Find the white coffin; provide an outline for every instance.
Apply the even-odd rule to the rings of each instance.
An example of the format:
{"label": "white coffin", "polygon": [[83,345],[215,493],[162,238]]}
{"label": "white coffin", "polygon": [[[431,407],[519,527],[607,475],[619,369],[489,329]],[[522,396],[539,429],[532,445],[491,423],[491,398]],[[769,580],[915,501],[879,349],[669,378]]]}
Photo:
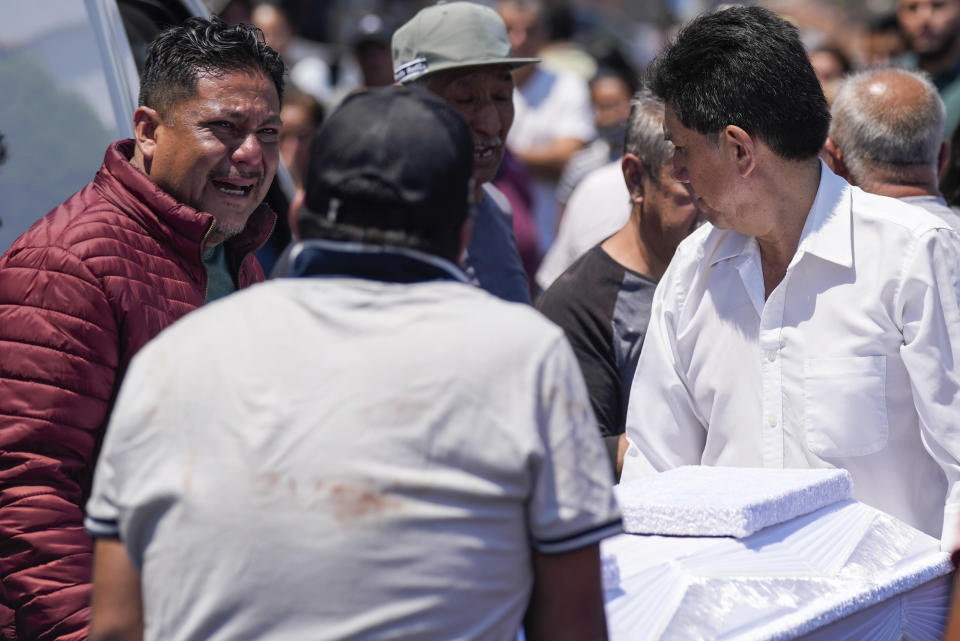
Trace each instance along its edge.
{"label": "white coffin", "polygon": [[[715,639],[747,641],[806,640],[939,641],[946,622],[952,569],[948,555],[939,551],[939,541],[886,514],[849,499],[849,476],[838,470],[751,470],[732,468],[687,467],[617,486],[617,494],[625,515],[625,530],[654,532],[621,535],[602,542],[606,614],[611,641],[686,641]],[[696,535],[662,534],[680,527]],[[746,533],[740,536],[719,535],[733,530]],[[646,508],[653,517],[642,516]]]}

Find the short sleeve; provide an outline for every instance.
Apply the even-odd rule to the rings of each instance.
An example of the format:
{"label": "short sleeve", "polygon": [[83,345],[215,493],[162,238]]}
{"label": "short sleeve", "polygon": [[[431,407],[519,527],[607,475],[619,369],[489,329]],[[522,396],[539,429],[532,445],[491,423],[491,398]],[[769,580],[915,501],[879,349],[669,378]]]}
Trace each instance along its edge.
{"label": "short sleeve", "polygon": [[84,525],[85,529],[95,538],[119,538],[119,512],[117,506],[117,498],[116,475],[112,457],[105,447],[96,466],[95,478],[90,498],[87,504]]}
{"label": "short sleeve", "polygon": [[534,472],[534,488],[528,507],[528,522],[535,550],[544,554],[566,553],[591,545],[621,531],[620,513],[612,491],[613,481],[612,471],[590,407],[585,385],[569,344],[564,338],[557,338],[540,365],[537,389],[537,417],[539,436],[543,446],[543,456]]}
{"label": "short sleeve", "polygon": [[[168,348],[162,334],[134,357],[122,385],[104,437],[103,447],[96,467],[90,498],[86,504],[85,528],[93,537],[118,537],[124,540],[135,564],[139,567],[142,538],[149,529],[149,523],[165,505],[166,497],[172,496],[168,482],[177,463],[171,443],[176,441],[176,429],[183,421],[181,403],[171,402],[182,391],[177,389],[176,378],[182,375],[174,365],[176,359]],[[165,501],[154,500],[158,496],[165,497]]]}

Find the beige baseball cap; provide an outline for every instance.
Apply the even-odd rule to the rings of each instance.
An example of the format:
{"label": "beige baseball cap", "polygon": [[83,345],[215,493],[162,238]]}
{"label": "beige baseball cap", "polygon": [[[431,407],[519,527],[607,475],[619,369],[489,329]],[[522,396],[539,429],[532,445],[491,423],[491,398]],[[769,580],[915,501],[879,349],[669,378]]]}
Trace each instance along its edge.
{"label": "beige baseball cap", "polygon": [[505,25],[497,12],[490,8],[472,2],[460,1],[456,2],[442,2],[423,9],[394,33],[392,39],[392,54],[395,81],[405,83],[428,74],[448,69],[485,65],[505,64],[514,68],[541,61],[537,58],[512,58],[510,43]]}

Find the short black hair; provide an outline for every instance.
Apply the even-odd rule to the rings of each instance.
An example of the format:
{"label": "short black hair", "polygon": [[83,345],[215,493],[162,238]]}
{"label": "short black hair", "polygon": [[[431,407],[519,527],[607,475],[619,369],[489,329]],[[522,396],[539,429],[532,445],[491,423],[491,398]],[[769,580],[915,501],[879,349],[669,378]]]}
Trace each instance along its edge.
{"label": "short black hair", "polygon": [[652,89],[674,112],[683,125],[705,135],[718,133],[727,125],[735,125],[760,139],[781,157],[798,160],[815,157],[826,140],[830,117],[826,101],[795,27],[766,8],[737,6],[700,16],[683,28],[675,40],[653,62],[648,70],[648,81]]}
{"label": "short black hair", "polygon": [[279,54],[267,45],[262,30],[247,24],[229,25],[217,18],[207,19],[193,17],[188,19],[182,25],[165,29],[149,44],[140,85],[139,105],[154,108],[163,116],[176,104],[195,95],[198,76],[205,73],[217,74],[236,71],[260,71],[272,80],[277,92],[278,99],[282,100],[284,83],[284,64]]}

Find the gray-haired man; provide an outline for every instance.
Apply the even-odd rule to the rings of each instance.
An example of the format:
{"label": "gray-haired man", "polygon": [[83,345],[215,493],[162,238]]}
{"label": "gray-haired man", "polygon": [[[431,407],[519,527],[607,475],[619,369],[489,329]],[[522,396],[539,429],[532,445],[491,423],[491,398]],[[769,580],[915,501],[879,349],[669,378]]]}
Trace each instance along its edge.
{"label": "gray-haired man", "polygon": [[572,345],[588,387],[591,402],[613,466],[618,475],[626,445],[623,435],[630,388],[648,324],[654,291],[678,245],[694,229],[699,217],[695,197],[687,186],[672,178],[674,146],[664,136],[664,102],[645,89],[634,95],[628,120],[625,153],[619,162],[630,200],[630,217],[621,229],[592,248],[572,264],[541,296],[537,305],[545,315],[563,328]]}
{"label": "gray-haired man", "polygon": [[946,204],[938,188],[938,176],[948,157],[948,149],[943,140],[945,109],[935,87],[925,74],[904,69],[884,68],[859,73],[847,79],[838,92],[832,104],[829,136],[824,146],[826,160],[835,173],[868,192],[900,199],[923,208],[939,216],[960,231],[960,215]]}
{"label": "gray-haired man", "polygon": [[505,141],[514,118],[512,69],[538,61],[538,59],[512,57],[506,26],[494,10],[469,2],[451,2],[427,7],[396,31],[391,42],[396,82],[403,84],[417,83],[443,99],[465,119],[471,130],[474,142],[474,185],[473,198],[476,205],[473,234],[467,249],[466,270],[477,285],[503,299],[530,303],[529,286],[517,249],[512,224],[512,212],[506,198],[489,183],[495,178],[504,155]]}

